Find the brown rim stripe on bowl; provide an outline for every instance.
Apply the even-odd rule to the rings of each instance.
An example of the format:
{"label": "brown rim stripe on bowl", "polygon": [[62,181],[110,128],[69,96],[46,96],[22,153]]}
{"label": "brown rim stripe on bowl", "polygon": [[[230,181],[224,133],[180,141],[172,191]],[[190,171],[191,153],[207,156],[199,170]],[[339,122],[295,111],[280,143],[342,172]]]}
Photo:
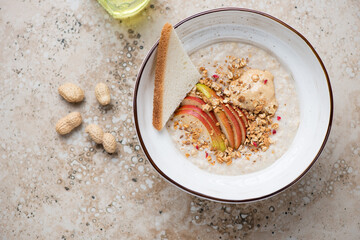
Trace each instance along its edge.
{"label": "brown rim stripe on bowl", "polygon": [[141,77],[145,66],[151,56],[158,45],[158,40],[152,47],[145,58],[142,64],[138,74],[134,92],[133,106],[133,110],[136,130],[137,135],[144,153],[152,165],[161,176],[169,182],[173,184],[177,187],[193,195],[203,198],[211,200],[220,202],[233,203],[243,203],[256,201],[265,199],[273,196],[281,192],[291,186],[303,177],[309,170],[314,164],[319,157],[326,144],[330,133],[333,117],[333,97],[331,85],[329,77],[325,67],[321,59],[313,47],[307,39],[301,34],[296,30],[282,21],[268,14],[259,11],[243,8],[228,7],[226,8],[221,8],[204,11],[186,18],[173,26],[176,28],[184,23],[192,19],[196,18],[200,16],[217,12],[228,11],[237,11],[248,12],[261,15],[279,23],[293,32],[305,41],[305,42],[310,48],[318,60],[323,70],[326,77],[330,99],[330,113],[328,126],[326,134],[322,144],[317,154],[309,166],[305,169],[303,173],[290,183],[282,188],[274,192],[267,195],[256,198],[247,199],[241,200],[231,200],[218,198],[210,196],[194,191],[183,186],[179,184],[170,178],[163,172],[159,169],[153,160],[148,152],[144,143],[139,129],[137,111],[137,95]]}

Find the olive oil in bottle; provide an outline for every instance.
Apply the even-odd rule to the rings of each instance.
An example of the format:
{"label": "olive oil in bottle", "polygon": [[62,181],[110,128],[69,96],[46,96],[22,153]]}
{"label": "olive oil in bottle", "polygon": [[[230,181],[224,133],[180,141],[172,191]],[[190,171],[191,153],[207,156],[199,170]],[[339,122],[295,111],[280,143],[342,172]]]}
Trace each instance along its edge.
{"label": "olive oil in bottle", "polygon": [[142,9],[146,7],[150,0],[98,0],[98,1],[107,11],[111,16],[117,19],[120,19],[130,17],[139,13]]}

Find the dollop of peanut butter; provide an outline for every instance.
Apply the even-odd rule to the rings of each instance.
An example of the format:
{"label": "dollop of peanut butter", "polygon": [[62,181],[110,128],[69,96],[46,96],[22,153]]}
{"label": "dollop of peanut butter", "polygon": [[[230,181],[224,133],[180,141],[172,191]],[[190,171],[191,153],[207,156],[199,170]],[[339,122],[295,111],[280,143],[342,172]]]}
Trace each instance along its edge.
{"label": "dollop of peanut butter", "polygon": [[270,114],[274,114],[276,112],[278,105],[275,95],[274,76],[270,72],[257,69],[249,69],[241,75],[241,77],[231,83],[229,89],[231,93],[230,98],[233,103],[241,108],[251,111],[259,112],[260,111],[264,111]]}

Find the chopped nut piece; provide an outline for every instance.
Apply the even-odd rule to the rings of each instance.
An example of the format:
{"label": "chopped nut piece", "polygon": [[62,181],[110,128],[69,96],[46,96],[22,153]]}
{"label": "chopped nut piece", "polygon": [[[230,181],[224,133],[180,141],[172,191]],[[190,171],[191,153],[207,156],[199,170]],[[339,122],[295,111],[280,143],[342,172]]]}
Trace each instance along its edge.
{"label": "chopped nut piece", "polygon": [[202,76],[207,77],[208,75],[207,69],[206,71],[205,69],[202,73]]}
{"label": "chopped nut piece", "polygon": [[205,111],[211,111],[212,109],[212,108],[209,104],[206,104],[202,105],[202,110]]}
{"label": "chopped nut piece", "polygon": [[194,156],[198,155],[198,151],[197,151],[194,149],[193,149],[190,154],[192,155],[190,156]]}
{"label": "chopped nut piece", "polygon": [[263,109],[263,105],[260,105],[255,108],[255,112],[257,112],[257,113],[261,111]]}
{"label": "chopped nut piece", "polygon": [[215,82],[212,82],[211,87],[212,88],[216,91],[222,90],[221,89],[221,85]]}
{"label": "chopped nut piece", "polygon": [[219,107],[215,107],[214,110],[215,113],[220,113],[218,112],[222,111]]}
{"label": "chopped nut piece", "polygon": [[254,82],[257,82],[259,79],[259,75],[257,74],[253,74],[251,78]]}
{"label": "chopped nut piece", "polygon": [[229,89],[227,88],[226,89],[225,88],[223,92],[226,96],[230,96],[231,93]]}
{"label": "chopped nut piece", "polygon": [[245,67],[247,63],[245,59],[243,57],[240,62],[240,68]]}
{"label": "chopped nut piece", "polygon": [[220,100],[216,98],[212,98],[210,101],[213,107],[214,106],[218,106],[220,104]]}

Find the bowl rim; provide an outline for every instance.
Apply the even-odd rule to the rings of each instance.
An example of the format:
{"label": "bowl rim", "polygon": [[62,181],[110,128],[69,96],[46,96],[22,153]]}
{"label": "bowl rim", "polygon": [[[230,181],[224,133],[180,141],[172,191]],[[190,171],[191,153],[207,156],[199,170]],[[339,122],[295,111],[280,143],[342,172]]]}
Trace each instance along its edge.
{"label": "bowl rim", "polygon": [[297,178],[280,189],[269,194],[259,197],[240,200],[232,199],[224,199],[206,195],[190,189],[178,183],[169,177],[162,171],[159,169],[149,154],[142,138],[138,122],[137,109],[137,100],[139,84],[145,67],[149,59],[159,44],[159,40],[154,44],[147,54],[143,61],[138,73],[135,86],[133,100],[133,112],[136,131],[141,147],[147,158],[156,171],[166,180],[182,190],[192,195],[214,201],[228,203],[247,203],[262,200],[276,195],[293,185],[297,182],[307,173],[317,160],[324,148],[329,137],[333,119],[333,98],[332,89],[329,76],[325,67],[320,57],[314,48],[306,38],[299,32],[284,22],[273,16],[263,12],[246,8],[228,7],[223,8],[217,8],[197,13],[186,18],[174,25],[175,29],[188,21],[201,16],[218,12],[235,11],[248,12],[261,15],[279,23],[300,37],[308,46],[316,57],[322,68],[326,78],[327,82],[330,99],[330,113],[327,131],[322,144],[317,154],[309,165]]}

